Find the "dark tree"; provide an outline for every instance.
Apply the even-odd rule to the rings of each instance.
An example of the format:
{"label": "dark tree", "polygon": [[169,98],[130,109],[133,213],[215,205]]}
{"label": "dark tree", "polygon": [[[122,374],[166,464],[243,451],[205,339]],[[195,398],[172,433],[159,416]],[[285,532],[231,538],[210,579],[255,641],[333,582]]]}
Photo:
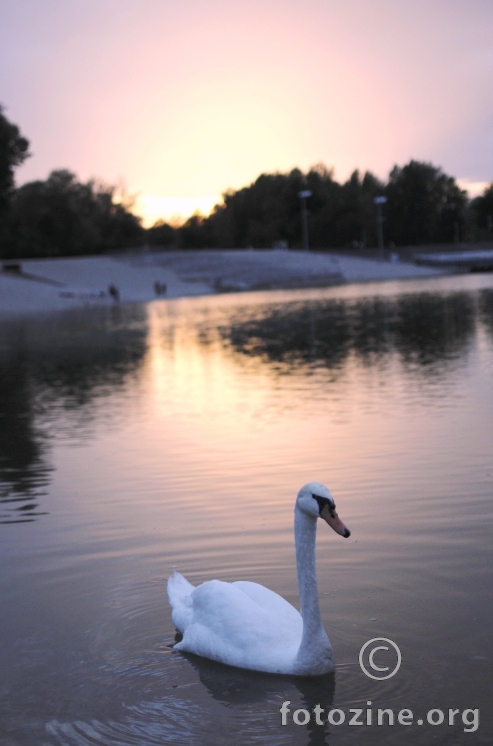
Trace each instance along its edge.
{"label": "dark tree", "polygon": [[484,191],[483,195],[474,199],[471,204],[471,208],[476,220],[477,227],[479,231],[479,237],[485,239],[493,237],[493,182]]}
{"label": "dark tree", "polygon": [[[310,219],[310,233],[312,245],[322,247],[341,247],[352,246],[363,247],[376,244],[376,235],[373,198],[384,189],[384,185],[369,171],[361,178],[357,169],[344,184],[340,185],[331,179],[329,171],[323,179],[323,191],[321,195],[315,186],[314,195],[320,194],[319,202],[315,204]],[[306,176],[311,189],[313,182],[313,170]]]}
{"label": "dark tree", "polygon": [[146,240],[149,245],[156,246],[164,246],[162,247],[176,246],[178,238],[177,233],[174,227],[161,219],[156,222],[153,226],[146,231]]}
{"label": "dark tree", "polygon": [[14,169],[23,163],[26,158],[30,155],[28,151],[29,143],[27,139],[21,135],[18,127],[7,120],[3,113],[3,108],[0,104],[0,213],[4,212],[7,207],[14,188]]}
{"label": "dark tree", "polygon": [[210,224],[207,219],[197,212],[189,218],[178,230],[179,242],[180,246],[187,249],[198,249],[209,248],[212,246]]}
{"label": "dark tree", "polygon": [[262,174],[249,186],[236,191],[231,190],[223,194],[224,206],[216,208],[209,220],[212,228],[212,238],[217,245],[224,247],[246,247],[267,248],[280,241],[287,241],[292,245],[300,238],[299,217],[299,204],[298,191],[303,188],[304,178],[302,172],[296,169],[288,174]]}
{"label": "dark tree", "polygon": [[141,244],[143,233],[139,219],[129,211],[125,205],[115,201],[115,188],[92,181],[80,183],[74,174],[66,170],[52,171],[47,180],[27,183],[14,192],[6,219],[2,244],[4,257],[66,256],[99,253],[113,249],[135,246]]}
{"label": "dark tree", "polygon": [[385,210],[387,219],[385,233],[388,240],[392,240],[398,245],[413,245],[459,241],[463,236],[464,212],[467,201],[466,193],[458,187],[454,179],[432,164],[412,160],[403,167],[395,166],[391,172],[386,190],[388,201]]}
{"label": "dark tree", "polygon": [[268,248],[281,243],[294,247],[301,246],[301,221],[299,191],[310,188],[312,195],[308,201],[308,209],[312,215],[317,214],[326,203],[330,192],[339,186],[332,180],[332,174],[322,166],[315,166],[305,175],[297,168],[286,174],[277,173],[260,175],[252,184],[237,191],[230,190],[223,194],[224,204],[216,207],[205,223],[212,228],[210,239],[216,247],[243,247]]}

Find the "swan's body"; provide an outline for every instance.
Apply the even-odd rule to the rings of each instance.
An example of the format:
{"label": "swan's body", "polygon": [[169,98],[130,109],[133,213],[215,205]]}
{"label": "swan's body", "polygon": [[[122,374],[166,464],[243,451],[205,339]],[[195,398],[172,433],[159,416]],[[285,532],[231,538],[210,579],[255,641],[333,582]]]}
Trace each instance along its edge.
{"label": "swan's body", "polygon": [[337,516],[333,499],[328,489],[319,483],[313,482],[303,486],[298,495],[295,508],[295,536],[297,568],[302,614],[279,595],[261,585],[246,581],[228,583],[217,580],[208,581],[197,587],[192,586],[181,574],[175,572],[168,582],[168,593],[174,624],[183,635],[183,639],[175,645],[175,649],[189,652],[236,667],[272,673],[313,676],[331,672],[334,668],[332,648],[322,623],[319,607],[315,565],[316,520],[320,515],[339,533],[347,537],[349,532]]}

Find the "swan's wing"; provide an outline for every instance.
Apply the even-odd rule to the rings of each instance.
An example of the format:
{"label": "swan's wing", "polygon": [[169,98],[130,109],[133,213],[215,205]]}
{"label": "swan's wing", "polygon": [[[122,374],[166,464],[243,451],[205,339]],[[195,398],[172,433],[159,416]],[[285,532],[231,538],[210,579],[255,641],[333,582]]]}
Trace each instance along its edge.
{"label": "swan's wing", "polygon": [[[277,602],[273,603],[270,596],[271,608],[266,608],[252,598],[252,594],[267,597],[258,588],[247,593],[235,584],[214,580],[205,583],[195,589],[191,595],[193,610],[193,622],[185,630],[183,639],[174,649],[187,651],[237,667],[284,673],[289,673],[300,644],[302,632],[302,621],[300,615],[291,607],[296,614],[286,615],[284,605],[281,612]],[[256,586],[249,582],[247,586]]]}
{"label": "swan's wing", "polygon": [[193,607],[191,595],[196,588],[179,573],[176,570],[173,575],[169,578],[167,586],[168,597],[172,610],[172,620],[178,630],[183,633],[188,626],[192,623],[193,613]]}
{"label": "swan's wing", "polygon": [[262,585],[248,581],[237,581],[231,584],[237,587],[245,593],[255,602],[261,607],[281,618],[286,617],[294,624],[301,624],[302,622],[300,613],[287,601],[283,597]]}

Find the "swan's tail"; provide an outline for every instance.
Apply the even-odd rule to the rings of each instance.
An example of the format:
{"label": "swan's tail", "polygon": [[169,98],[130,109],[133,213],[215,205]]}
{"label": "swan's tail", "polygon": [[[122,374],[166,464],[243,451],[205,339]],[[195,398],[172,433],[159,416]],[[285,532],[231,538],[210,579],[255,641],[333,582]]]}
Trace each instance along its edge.
{"label": "swan's tail", "polygon": [[173,574],[168,580],[167,589],[169,602],[172,609],[172,620],[178,630],[183,634],[185,630],[192,622],[193,611],[191,595],[195,588],[187,579],[175,570]]}

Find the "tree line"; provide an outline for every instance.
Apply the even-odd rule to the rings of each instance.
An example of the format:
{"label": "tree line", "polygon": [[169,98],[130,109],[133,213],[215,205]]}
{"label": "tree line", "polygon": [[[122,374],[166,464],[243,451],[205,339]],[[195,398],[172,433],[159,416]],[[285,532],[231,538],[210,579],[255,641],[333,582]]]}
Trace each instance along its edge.
{"label": "tree line", "polygon": [[228,190],[209,216],[194,214],[179,226],[159,221],[151,228],[144,229],[139,218],[132,213],[132,201],[119,199],[115,187],[93,180],[83,183],[69,170],[54,170],[46,180],[37,180],[15,188],[14,171],[29,155],[29,143],[16,125],[7,120],[0,105],[0,256],[4,258],[83,255],[148,245],[182,249],[302,247],[300,191],[307,191],[308,231],[312,248],[372,248],[378,243],[375,198],[383,195],[387,200],[383,207],[385,244],[403,246],[489,240],[493,239],[493,183],[478,197],[471,201],[453,178],[432,164],[413,160],[401,167],[395,165],[385,183],[370,172],[355,171],[344,184],[336,181],[331,170],[320,163],[304,173],[298,168],[286,173],[262,174],[250,185],[237,190]]}
{"label": "tree line", "polygon": [[321,164],[313,167],[305,174],[297,168],[288,173],[262,174],[250,186],[223,193],[223,203],[216,206],[210,216],[193,215],[172,233],[170,226],[163,222],[148,230],[148,242],[166,245],[174,243],[184,248],[229,247],[243,247],[266,248],[275,246],[302,247],[302,237],[300,192],[308,190],[312,194],[306,200],[310,246],[314,248],[372,248],[378,245],[375,197],[385,196],[387,202],[382,206],[384,221],[384,237],[387,246],[407,246],[493,240],[493,184],[486,189],[483,195],[471,201],[453,178],[432,164],[411,160],[407,165],[394,167],[385,183],[368,171],[363,174],[356,170],[343,184],[333,179],[333,172]]}

